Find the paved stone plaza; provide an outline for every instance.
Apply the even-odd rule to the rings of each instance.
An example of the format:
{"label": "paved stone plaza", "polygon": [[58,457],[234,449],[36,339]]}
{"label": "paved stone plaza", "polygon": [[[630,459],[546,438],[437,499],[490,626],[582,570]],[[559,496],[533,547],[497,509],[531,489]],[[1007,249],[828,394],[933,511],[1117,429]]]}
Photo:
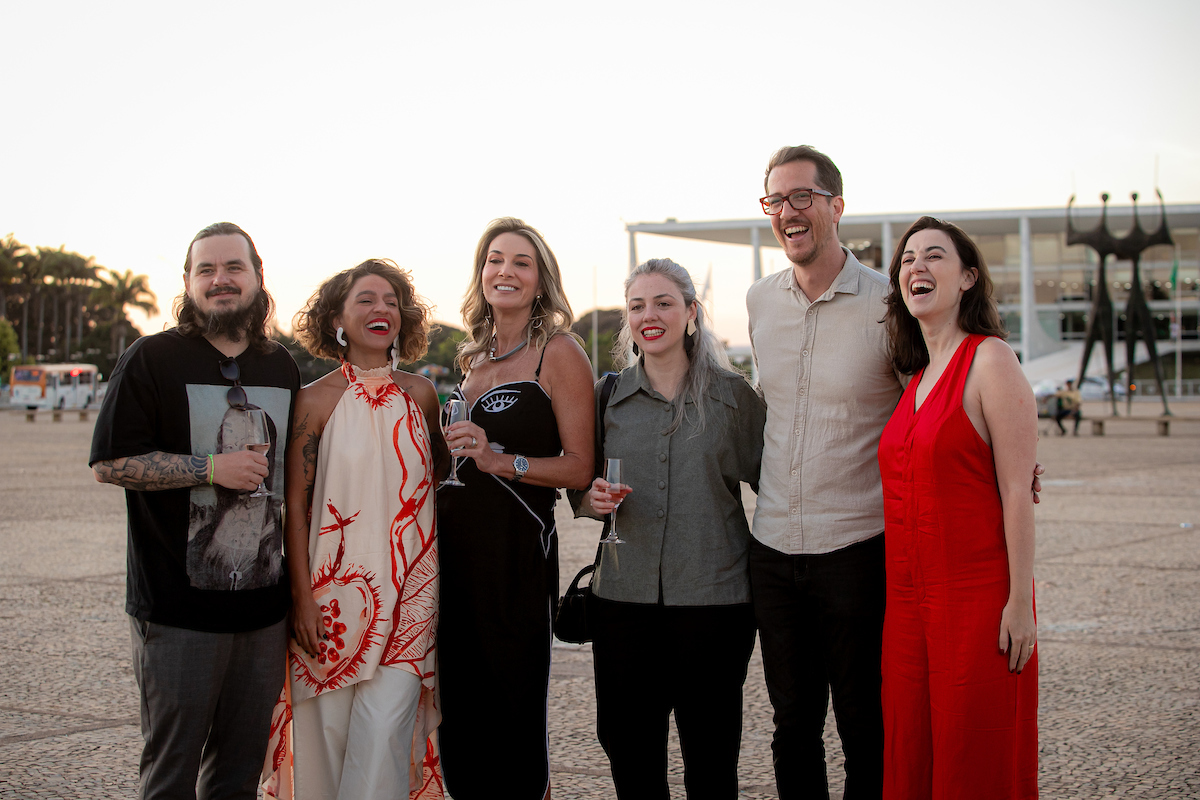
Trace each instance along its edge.
{"label": "paved stone plaza", "polygon": [[[1150,420],[1109,425],[1106,437],[1092,437],[1086,421],[1080,437],[1043,436],[1038,457],[1048,467],[1043,503],[1037,508],[1038,552],[1036,572],[1041,680],[1040,725],[1042,793],[1047,798],[1200,797],[1200,404],[1178,404],[1170,438],[1158,437]],[[0,798],[126,798],[134,796],[140,739],[127,619],[124,613],[125,523],[123,492],[94,482],[86,464],[92,426],[70,413],[58,424],[44,414],[32,425],[16,412],[0,412],[0,637]],[[590,648],[556,646],[550,704],[553,791],[556,799],[614,797],[605,757],[595,740]],[[740,778],[743,798],[775,797],[770,760],[771,714],[756,653],[747,682]],[[593,556],[598,523],[572,521],[560,510],[563,585]],[[840,756],[831,715],[825,727],[834,795],[841,798]],[[673,797],[683,798],[682,765],[672,743]],[[1154,404],[1138,403],[1135,412],[1156,414]],[[1098,404],[1084,412],[1104,413]]]}

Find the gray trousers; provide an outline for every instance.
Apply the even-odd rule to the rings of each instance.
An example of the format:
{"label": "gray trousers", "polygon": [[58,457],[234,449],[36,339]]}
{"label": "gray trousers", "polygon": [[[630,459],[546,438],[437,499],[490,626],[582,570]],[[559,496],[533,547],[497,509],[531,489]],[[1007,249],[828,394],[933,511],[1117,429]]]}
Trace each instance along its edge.
{"label": "gray trousers", "polygon": [[254,800],[264,763],[272,711],[282,689],[286,671],[286,619],[262,629],[240,633],[208,633],[131,619],[133,666],[140,693],[141,730],[145,744],[140,760],[138,800]]}

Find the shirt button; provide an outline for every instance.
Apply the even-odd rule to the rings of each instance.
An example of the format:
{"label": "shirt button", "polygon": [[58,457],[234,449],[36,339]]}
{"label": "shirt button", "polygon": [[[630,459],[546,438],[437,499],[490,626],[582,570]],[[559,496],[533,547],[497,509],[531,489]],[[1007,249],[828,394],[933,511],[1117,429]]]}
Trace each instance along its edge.
{"label": "shirt button", "polygon": [[658,488],[661,490],[665,489],[666,485],[665,481],[660,480],[658,483]]}
{"label": "shirt button", "polygon": [[660,453],[659,456],[659,461],[664,463],[667,459],[667,455],[664,453]]}
{"label": "shirt button", "polygon": [[796,476],[797,474],[797,470],[794,469],[790,471],[792,476]]}
{"label": "shirt button", "polygon": [[809,354],[809,350],[806,349],[802,351],[802,355],[807,357]]}
{"label": "shirt button", "polygon": [[660,508],[660,509],[657,510],[656,514],[657,518],[663,518],[665,514],[664,510]]}

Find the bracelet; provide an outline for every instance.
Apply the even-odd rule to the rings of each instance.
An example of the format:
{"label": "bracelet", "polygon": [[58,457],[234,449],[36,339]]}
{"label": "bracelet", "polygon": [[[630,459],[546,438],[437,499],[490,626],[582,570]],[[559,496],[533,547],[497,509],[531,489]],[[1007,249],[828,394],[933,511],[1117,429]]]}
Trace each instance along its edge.
{"label": "bracelet", "polygon": [[206,457],[208,458],[209,468],[208,485],[212,486],[215,472],[215,468],[213,459],[213,455],[211,453]]}

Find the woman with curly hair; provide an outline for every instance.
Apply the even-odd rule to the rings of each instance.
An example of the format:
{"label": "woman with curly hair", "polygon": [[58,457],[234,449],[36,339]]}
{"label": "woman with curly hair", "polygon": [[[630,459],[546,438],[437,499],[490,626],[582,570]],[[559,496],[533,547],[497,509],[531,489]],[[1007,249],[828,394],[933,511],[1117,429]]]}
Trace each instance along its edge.
{"label": "woman with curly hair", "polygon": [[490,224],[478,243],[472,279],[462,308],[468,335],[459,348],[459,365],[466,376],[452,396],[469,404],[469,419],[447,427],[447,440],[459,463],[456,476],[465,486],[447,486],[438,492],[442,598],[438,638],[441,709],[440,752],[448,790],[458,800],[499,797],[538,800],[549,794],[547,719],[552,614],[559,588],[554,506],[557,488],[585,488],[592,479],[594,421],[591,366],[576,337],[568,333],[572,318],[556,260],[540,234],[520,220],[504,217]]}
{"label": "woman with curly hair", "polygon": [[1037,414],[1034,394],[1005,335],[982,254],[966,233],[951,223],[923,216],[905,233],[891,261],[887,320],[896,371],[913,376],[882,435],[878,454],[884,493],[887,592],[882,655],[882,703],[884,723],[884,798],[1037,798],[1037,665],[1033,573],[1035,529],[1029,478],[1036,462]]}
{"label": "woman with curly hair", "polygon": [[292,773],[297,798],[392,798],[405,786],[414,794],[433,788],[439,795],[441,780],[430,738],[438,721],[435,699],[435,643],[438,608],[438,562],[434,515],[434,482],[449,458],[438,424],[438,397],[429,380],[397,369],[400,361],[416,361],[427,351],[428,309],[415,294],[408,274],[388,260],[372,259],[327,279],[293,321],[297,338],[313,356],[340,359],[341,367],[300,390],[286,460],[286,541],[293,600],[289,676],[293,770],[288,770],[287,703],[277,707],[269,765],[281,780],[268,787],[268,797],[290,794],[285,777]]}

